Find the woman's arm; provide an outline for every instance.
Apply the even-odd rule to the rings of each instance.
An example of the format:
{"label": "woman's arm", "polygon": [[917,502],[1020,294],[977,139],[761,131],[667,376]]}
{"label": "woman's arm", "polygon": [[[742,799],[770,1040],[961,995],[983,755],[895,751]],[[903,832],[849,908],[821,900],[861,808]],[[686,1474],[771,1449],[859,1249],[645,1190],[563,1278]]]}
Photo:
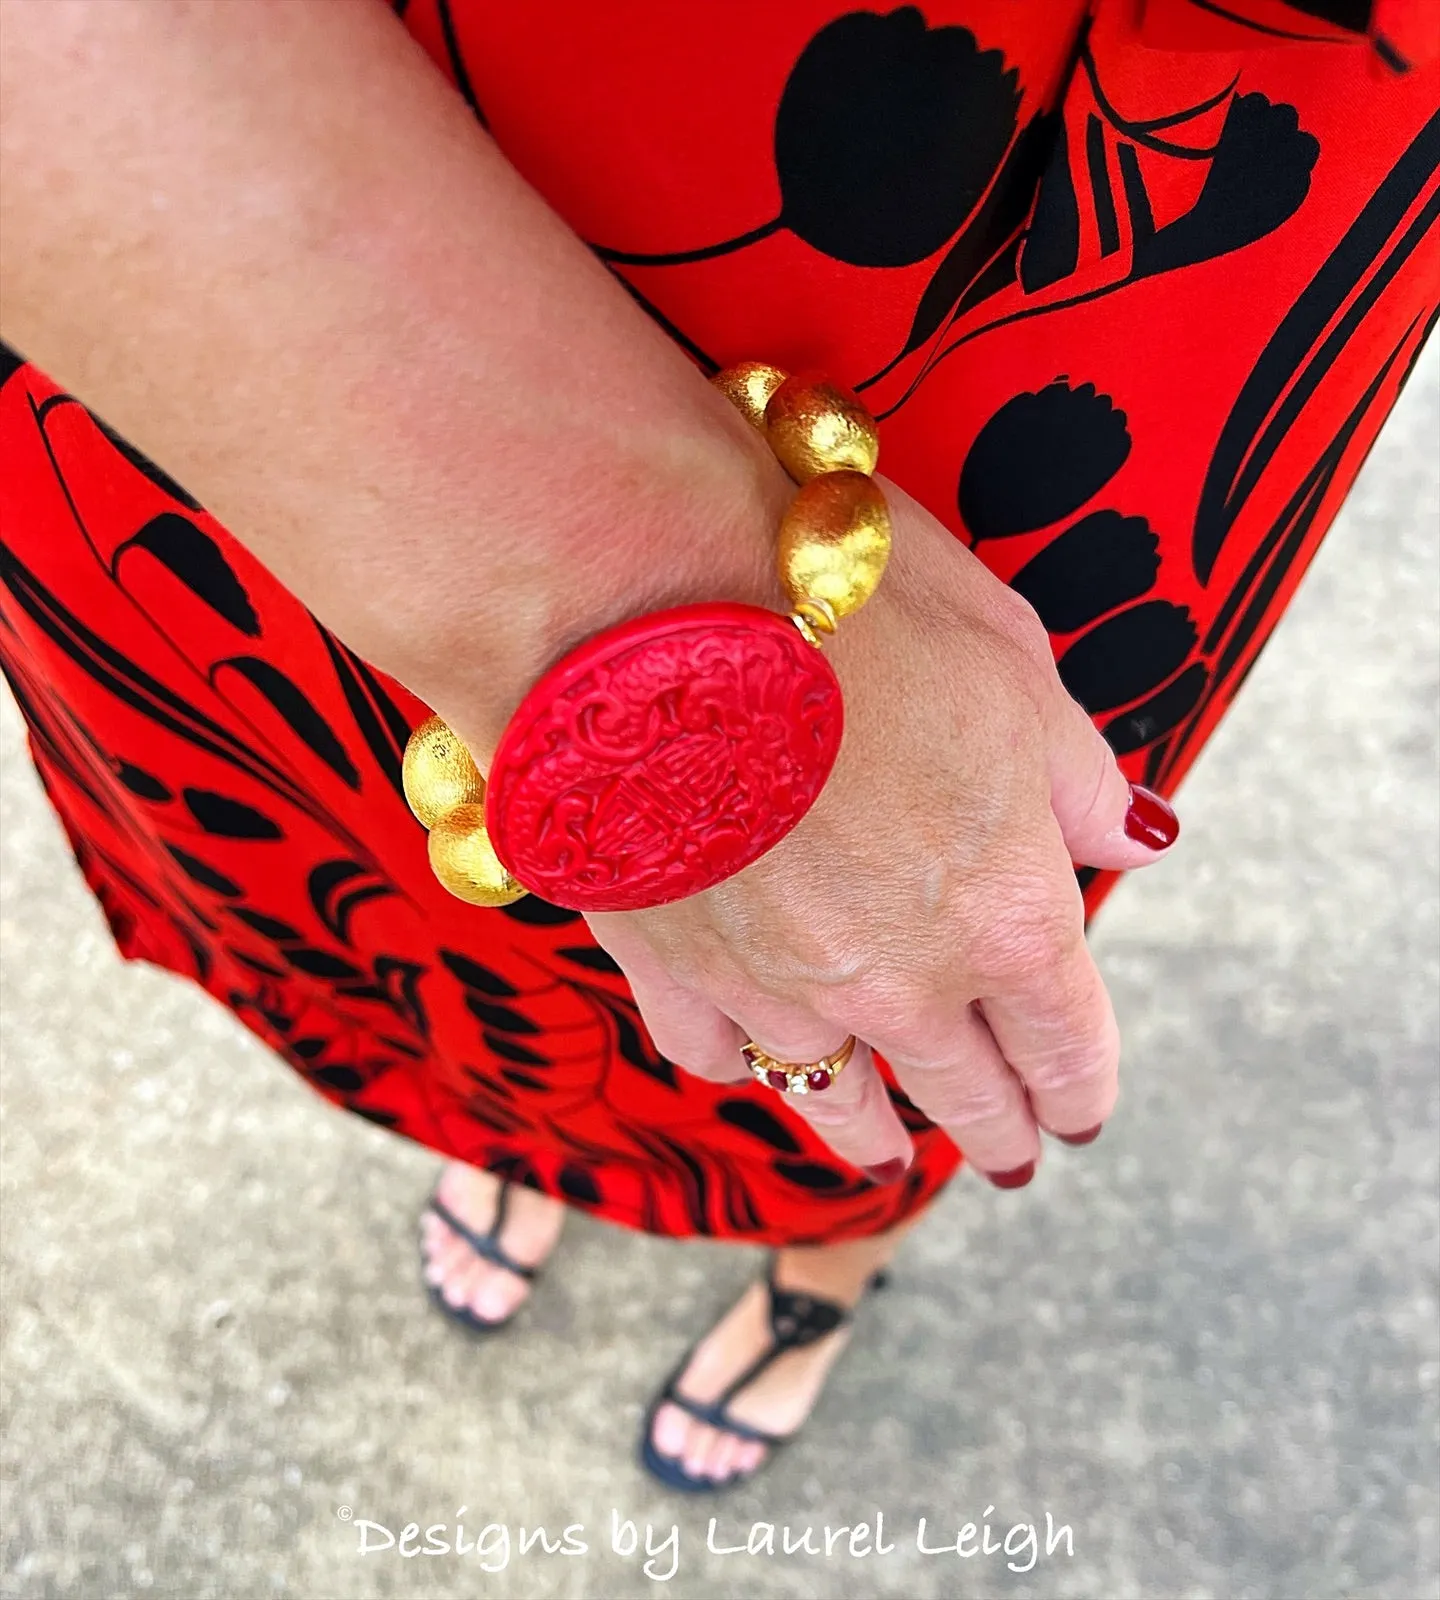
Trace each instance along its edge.
{"label": "woman's arm", "polygon": [[[781,601],[770,563],[788,484],[759,441],[514,174],[378,0],[1,0],[0,331],[179,478],[350,644],[426,698],[486,761],[523,691],[567,646],[620,617],[702,597]],[[1038,1128],[1077,1134],[1104,1120],[1115,1099],[1118,1049],[1110,1004],[1086,948],[1071,858],[1099,867],[1139,867],[1155,853],[1125,830],[1131,791],[1086,715],[1063,693],[1038,619],[920,507],[890,487],[896,549],[882,589],[828,650],[846,692],[846,739],[826,790],[798,828],[753,866],[707,893],[651,911],[591,917],[591,927],[623,967],[658,1044],[677,1061],[718,1079],[745,1075],[737,1048],[745,1034],[793,1062],[827,1056],[850,1031],[863,1042],[833,1090],[795,1103],[843,1157],[893,1178],[910,1149],[866,1046],[884,1049],[908,1093],[987,1172],[1014,1177],[1039,1155]]]}
{"label": "woman's arm", "polygon": [[0,333],[183,482],[345,640],[430,700],[487,753],[529,683],[567,646],[619,617],[682,601],[727,597],[779,603],[771,552],[786,481],[756,439],[505,160],[379,0],[139,0],[4,0],[0,20]]}

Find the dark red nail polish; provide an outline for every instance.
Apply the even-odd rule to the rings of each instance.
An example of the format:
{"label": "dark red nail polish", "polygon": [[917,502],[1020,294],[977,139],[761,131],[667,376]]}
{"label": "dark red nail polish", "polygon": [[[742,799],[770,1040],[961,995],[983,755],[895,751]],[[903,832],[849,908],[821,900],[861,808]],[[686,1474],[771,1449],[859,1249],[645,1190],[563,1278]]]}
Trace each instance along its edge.
{"label": "dark red nail polish", "polygon": [[1036,1172],[1036,1163],[1032,1160],[1017,1168],[1001,1173],[987,1172],[982,1175],[995,1187],[1008,1190],[1022,1188],[1030,1182]]}
{"label": "dark red nail polish", "polygon": [[1099,1136],[1103,1129],[1103,1123],[1080,1133],[1071,1135],[1059,1134],[1055,1135],[1063,1142],[1072,1146],[1083,1146],[1094,1142]]}
{"label": "dark red nail polish", "polygon": [[1154,850],[1168,849],[1178,836],[1180,829],[1179,819],[1168,803],[1153,792],[1139,785],[1131,784],[1130,789],[1130,804],[1125,818],[1124,829],[1126,836]]}
{"label": "dark red nail polish", "polygon": [[888,1185],[897,1182],[907,1170],[908,1164],[904,1159],[896,1157],[880,1163],[863,1167],[864,1171],[871,1182],[880,1185]]}

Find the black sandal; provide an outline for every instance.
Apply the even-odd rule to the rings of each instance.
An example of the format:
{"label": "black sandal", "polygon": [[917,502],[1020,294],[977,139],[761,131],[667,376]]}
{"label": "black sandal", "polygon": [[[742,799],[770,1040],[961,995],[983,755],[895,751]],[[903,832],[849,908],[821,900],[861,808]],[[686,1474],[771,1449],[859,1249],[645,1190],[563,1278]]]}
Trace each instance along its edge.
{"label": "black sandal", "polygon": [[[736,1486],[756,1475],[774,1452],[797,1434],[775,1435],[732,1418],[727,1410],[733,1398],[762,1374],[783,1353],[815,1343],[851,1321],[854,1311],[808,1293],[784,1290],[775,1283],[773,1258],[764,1279],[769,1295],[770,1346],[732,1381],[715,1401],[707,1403],[691,1400],[676,1389],[695,1354],[696,1344],[687,1351],[647,1410],[640,1442],[640,1460],[643,1467],[666,1486],[690,1493],[707,1493]],[[696,1420],[745,1441],[754,1441],[767,1447],[767,1456],[759,1469],[717,1481],[688,1474],[679,1459],[662,1455],[653,1442],[654,1423],[661,1406],[670,1402]],[[874,1274],[866,1292],[884,1287],[889,1278],[884,1271]]]}
{"label": "black sandal", "polygon": [[[533,1283],[539,1274],[539,1268],[528,1266],[513,1259],[499,1242],[507,1217],[510,1182],[502,1182],[495,1202],[495,1214],[489,1229],[483,1234],[468,1226],[450,1210],[434,1191],[425,1208],[436,1216],[478,1256],[528,1283]],[[485,1319],[466,1306],[454,1306],[446,1300],[440,1286],[426,1284],[429,1297],[436,1308],[451,1320],[475,1333],[491,1333],[508,1325],[515,1315],[499,1319]]]}

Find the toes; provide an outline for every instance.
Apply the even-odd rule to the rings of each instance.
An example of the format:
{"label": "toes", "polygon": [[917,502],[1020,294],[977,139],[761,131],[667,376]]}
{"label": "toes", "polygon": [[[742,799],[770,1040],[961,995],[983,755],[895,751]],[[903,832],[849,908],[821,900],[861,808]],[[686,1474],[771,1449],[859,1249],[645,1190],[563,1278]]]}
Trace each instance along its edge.
{"label": "toes", "polygon": [[740,1477],[748,1477],[757,1471],[764,1462],[767,1448],[758,1442],[744,1439],[728,1433],[722,1433],[711,1461],[709,1472],[714,1481],[721,1482]]}
{"label": "toes", "polygon": [[447,1242],[454,1238],[452,1231],[432,1212],[427,1211],[422,1215],[420,1239],[422,1256],[427,1265],[437,1257]]}
{"label": "toes", "polygon": [[711,1452],[706,1475],[714,1482],[723,1482],[730,1478],[736,1470],[735,1463],[740,1441],[728,1433],[722,1432],[717,1435],[716,1441]]}
{"label": "toes", "polygon": [[441,1282],[446,1275],[450,1257],[449,1236],[437,1236],[432,1239],[422,1239],[422,1262],[425,1280],[433,1286]]}
{"label": "toes", "polygon": [[688,1437],[690,1421],[686,1414],[673,1404],[667,1402],[658,1409],[652,1431],[652,1440],[657,1451],[664,1456],[674,1459],[681,1458]]}
{"label": "toes", "polygon": [[[466,1319],[497,1326],[508,1321],[531,1292],[529,1280],[481,1255],[470,1241],[431,1208],[421,1216],[420,1247],[423,1279],[448,1309]],[[514,1251],[516,1261],[538,1267],[557,1243],[564,1209],[559,1201],[520,1187],[510,1193],[512,1203],[498,1241],[502,1252]],[[435,1186],[436,1202],[481,1240],[491,1235],[502,1185],[496,1176],[460,1163],[449,1163]]]}
{"label": "toes", "polygon": [[441,1285],[441,1293],[447,1304],[456,1309],[469,1304],[478,1284],[482,1269],[480,1263],[472,1259],[458,1267]]}
{"label": "toes", "polygon": [[443,1237],[437,1240],[424,1265],[424,1279],[431,1287],[438,1287],[445,1302],[454,1309],[468,1308],[477,1318],[487,1322],[501,1322],[512,1316],[528,1293],[528,1284],[514,1274],[475,1256],[469,1245],[445,1227]]}
{"label": "toes", "polygon": [[526,1283],[514,1274],[488,1263],[482,1265],[469,1303],[476,1316],[487,1321],[504,1321],[515,1312],[528,1291]]}
{"label": "toes", "polygon": [[693,1478],[707,1478],[710,1456],[717,1439],[716,1431],[707,1425],[690,1419],[689,1435],[681,1453],[681,1459],[686,1473]]}
{"label": "toes", "polygon": [[710,1427],[699,1422],[668,1401],[658,1408],[651,1430],[651,1439],[658,1453],[681,1464],[687,1475],[719,1483],[737,1476],[747,1476],[757,1470],[765,1459],[765,1446]]}
{"label": "toes", "polygon": [[449,1230],[445,1228],[443,1236],[439,1238],[426,1256],[424,1273],[427,1282],[433,1286],[442,1284],[455,1277],[462,1267],[474,1258],[466,1245]]}

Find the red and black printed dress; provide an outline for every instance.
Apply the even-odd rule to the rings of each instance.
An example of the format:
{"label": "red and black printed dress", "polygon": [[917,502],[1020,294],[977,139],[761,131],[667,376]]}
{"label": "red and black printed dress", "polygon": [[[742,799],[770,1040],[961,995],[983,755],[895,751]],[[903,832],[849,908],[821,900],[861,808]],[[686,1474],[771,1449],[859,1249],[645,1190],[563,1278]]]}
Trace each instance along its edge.
{"label": "red and black printed dress", "polygon": [[[859,389],[882,420],[884,469],[1032,602],[1051,632],[1060,672],[1135,778],[1170,793],[1221,718],[1324,534],[1436,319],[1440,290],[1440,5],[1260,0],[951,0],[859,10],[836,0],[739,0],[717,7],[658,0],[411,0],[395,8],[516,164],[704,370],[747,357],[826,370]],[[897,1094],[919,1156],[903,1185],[877,1189],[835,1160],[770,1090],[702,1083],[656,1053],[623,981],[576,915],[528,898],[502,911],[472,910],[439,889],[400,790],[400,752],[423,706],[348,650],[163,472],[13,353],[0,390],[0,657],[30,727],[36,764],[122,951],[193,977],[326,1097],[386,1127],[636,1228],[777,1244],[881,1231],[922,1205],[956,1168],[958,1152]]]}

